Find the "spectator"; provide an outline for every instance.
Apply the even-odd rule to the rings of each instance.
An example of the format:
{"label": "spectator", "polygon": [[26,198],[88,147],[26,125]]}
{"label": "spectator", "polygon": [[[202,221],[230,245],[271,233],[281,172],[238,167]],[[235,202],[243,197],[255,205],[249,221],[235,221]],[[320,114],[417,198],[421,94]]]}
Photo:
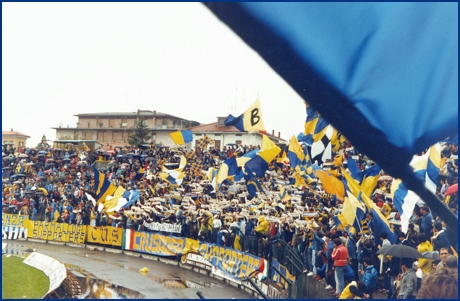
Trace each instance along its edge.
{"label": "spectator", "polygon": [[420,211],[422,215],[421,227],[421,231],[420,232],[425,234],[428,240],[429,239],[430,239],[432,235],[432,216],[430,212],[430,210],[428,206],[425,205],[420,208]]}
{"label": "spectator", "polygon": [[348,253],[347,249],[343,246],[340,238],[334,238],[333,242],[335,246],[332,253],[332,258],[334,261],[334,267],[336,286],[336,290],[333,296],[339,297],[341,294],[345,286],[344,271],[348,258]]}
{"label": "spectator", "polygon": [[[382,270],[384,277],[384,282],[383,293],[389,293],[390,289],[391,289],[390,284],[390,276],[385,272],[389,269],[390,265],[390,260],[388,256],[386,256],[380,255],[381,259],[379,260],[383,261],[383,272]],[[382,241],[382,245],[378,245],[378,249],[385,247],[391,246],[391,242],[387,239],[387,233],[382,231],[379,235],[380,240]]]}
{"label": "spectator", "polygon": [[442,269],[442,272],[427,276],[423,278],[421,287],[417,295],[417,299],[458,299],[458,279],[457,274],[451,274],[447,269]]}
{"label": "spectator", "polygon": [[[418,236],[419,243],[420,242],[417,250],[421,253],[432,251],[433,251],[433,247],[427,239],[426,235],[424,233],[420,233]],[[424,275],[429,274],[431,270],[432,267],[431,262],[433,260],[422,258],[421,258],[417,261],[419,262],[419,266],[418,266],[422,271]]]}
{"label": "spectator", "polygon": [[431,236],[431,244],[433,245],[433,249],[436,251],[440,251],[441,247],[449,248],[451,244],[450,243],[444,229],[443,230],[442,225],[439,221],[434,224],[434,234],[432,238]]}
{"label": "spectator", "polygon": [[339,299],[350,299],[365,298],[369,298],[369,295],[365,293],[366,289],[366,285],[361,281],[355,282],[357,281],[353,281],[345,287],[339,297]]}
{"label": "spectator", "polygon": [[453,255],[449,255],[446,260],[446,267],[450,275],[455,275],[455,277],[458,277],[458,262],[457,257],[456,257]]}
{"label": "spectator", "polygon": [[372,299],[373,297],[373,292],[376,290],[377,286],[377,279],[378,273],[377,271],[372,264],[371,259],[372,258],[366,257],[363,260],[364,266],[364,270],[361,270],[360,272],[362,276],[362,281],[365,283],[366,287],[366,293],[370,296],[367,298]]}
{"label": "spectator", "polygon": [[398,299],[415,299],[417,292],[417,277],[415,273],[415,269],[412,267],[413,263],[413,259],[404,258],[401,262],[401,268],[403,273],[402,278],[399,284],[399,292]]}

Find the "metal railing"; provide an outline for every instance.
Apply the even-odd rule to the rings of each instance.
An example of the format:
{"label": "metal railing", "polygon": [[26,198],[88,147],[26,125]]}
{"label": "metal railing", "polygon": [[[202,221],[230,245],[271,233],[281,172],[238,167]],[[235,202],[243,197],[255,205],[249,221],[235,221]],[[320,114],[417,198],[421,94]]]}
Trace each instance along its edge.
{"label": "metal railing", "polygon": [[[301,257],[297,254],[295,250],[282,239],[277,240],[272,242],[275,244],[279,243],[281,244],[281,248],[284,252],[277,254],[277,258],[280,263],[286,267],[290,274],[295,277],[295,281],[291,281],[287,279],[283,279],[288,283],[288,288],[280,294],[280,299],[303,299],[303,262]],[[272,267],[280,276],[284,278],[280,271],[274,267]]]}

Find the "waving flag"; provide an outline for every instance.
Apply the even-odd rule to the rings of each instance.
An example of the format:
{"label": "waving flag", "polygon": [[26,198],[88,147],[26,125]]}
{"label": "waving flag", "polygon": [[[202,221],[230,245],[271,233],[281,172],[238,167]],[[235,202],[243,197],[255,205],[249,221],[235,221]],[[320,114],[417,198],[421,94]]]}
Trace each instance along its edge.
{"label": "waving flag", "polygon": [[217,177],[217,183],[220,184],[226,179],[230,176],[238,174],[239,170],[238,171],[238,166],[235,157],[231,157],[223,162],[220,167],[219,170]]}
{"label": "waving flag", "polygon": [[294,134],[291,138],[288,149],[288,158],[290,163],[290,167],[294,169],[299,165],[304,165],[305,156],[303,151]]}
{"label": "waving flag", "polygon": [[209,144],[214,145],[214,140],[206,135],[203,138],[199,139],[196,140],[196,146],[199,148],[203,150],[206,149]]}
{"label": "waving flag", "polygon": [[[438,142],[428,150],[428,152],[421,156],[414,156],[411,165],[414,169],[414,172],[417,177],[424,182],[427,189],[434,193],[436,192],[436,184],[438,181],[438,177],[441,163],[440,146]],[[408,229],[409,220],[417,203],[420,202],[420,198],[414,191],[410,190],[406,187],[401,179],[394,179],[391,188],[391,194],[393,198],[393,203],[401,216],[401,230],[406,233]]]}
{"label": "waving flag", "polygon": [[257,148],[253,150],[244,154],[243,156],[236,158],[238,167],[243,167],[248,161],[256,156],[259,151]]}
{"label": "waving flag", "polygon": [[349,226],[353,226],[357,231],[361,232],[360,226],[360,222],[365,216],[366,210],[358,200],[351,192],[347,191],[344,200],[343,208],[342,213],[346,221]]}
{"label": "waving flag", "polygon": [[113,197],[107,197],[105,202],[103,203],[105,211],[110,215],[112,215],[114,211],[117,211],[123,207],[128,201],[127,199],[123,198],[123,194],[125,193],[126,189],[121,186],[118,186],[117,189],[114,194]]}
{"label": "waving flag", "polygon": [[121,208],[126,208],[130,206],[136,202],[139,198],[140,196],[140,192],[136,190],[127,190],[123,193],[122,197],[127,200],[127,203],[122,206]]}
{"label": "waving flag", "polygon": [[394,178],[400,178],[431,207],[437,207],[438,212],[456,237],[458,219],[440,200],[422,185],[409,166],[413,155],[448,137],[458,136],[458,2],[380,2],[376,3],[262,2],[205,2],[206,6],[252,48],[306,101],[339,131],[347,137],[355,147],[372,159]]}
{"label": "waving flag", "polygon": [[257,196],[258,191],[260,193],[264,192],[264,190],[262,186],[258,180],[249,168],[247,168],[246,171],[245,175],[244,173],[244,178],[246,181],[247,190],[250,195],[254,197]]}
{"label": "waving flag", "polygon": [[261,131],[265,131],[265,127],[263,123],[262,115],[259,100],[258,98],[241,116],[235,117],[231,114],[226,118],[225,123],[224,121],[225,126],[234,126],[240,131],[252,132],[254,131],[258,132]]}
{"label": "waving flag", "polygon": [[244,167],[245,169],[248,167],[255,173],[257,177],[263,177],[265,173],[268,168],[268,166],[276,157],[281,151],[281,149],[277,146],[276,146],[269,149],[262,151],[247,162]]}
{"label": "waving flag", "polygon": [[311,135],[314,142],[318,141],[324,136],[326,129],[329,124],[323,117],[318,114],[316,110],[309,106],[306,106],[307,118],[305,123],[305,127],[304,134],[307,135]]}
{"label": "waving flag", "polygon": [[344,186],[342,182],[338,179],[325,171],[321,170],[316,170],[316,174],[320,180],[322,184],[324,191],[325,191],[331,194],[336,195],[337,199],[342,200],[343,200],[345,191],[344,190]]}
{"label": "waving flag", "polygon": [[366,205],[369,211],[373,213],[374,238],[376,245],[381,244],[379,236],[380,232],[386,232],[388,237],[387,237],[389,241],[393,244],[397,243],[397,236],[394,232],[389,223],[387,219],[382,213],[380,209],[368,196],[363,193],[359,193],[358,199],[362,199]]}
{"label": "waving flag", "polygon": [[165,167],[162,168],[162,172],[159,174],[162,179],[174,185],[181,185],[184,177],[185,176],[185,172],[183,171],[187,163],[186,157],[182,155],[181,158],[178,168],[171,170],[170,170]]}
{"label": "waving flag", "polygon": [[105,201],[106,197],[109,196],[113,195],[117,188],[116,186],[112,184],[109,180],[105,178],[104,174],[97,170],[97,168],[93,166],[94,178],[94,190],[96,195],[95,200],[96,198],[96,202],[98,205],[101,201]]}
{"label": "waving flag", "polygon": [[191,131],[189,130],[180,130],[169,134],[171,137],[173,141],[176,145],[182,145],[193,141],[193,136]]}

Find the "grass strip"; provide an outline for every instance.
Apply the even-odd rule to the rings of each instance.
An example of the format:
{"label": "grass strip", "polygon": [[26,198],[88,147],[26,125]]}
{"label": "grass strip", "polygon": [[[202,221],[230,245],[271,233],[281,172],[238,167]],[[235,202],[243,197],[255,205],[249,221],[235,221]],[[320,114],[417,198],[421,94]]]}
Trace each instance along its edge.
{"label": "grass strip", "polygon": [[19,257],[2,255],[2,299],[40,299],[45,295],[49,288],[49,278],[40,270],[23,263],[24,258]]}

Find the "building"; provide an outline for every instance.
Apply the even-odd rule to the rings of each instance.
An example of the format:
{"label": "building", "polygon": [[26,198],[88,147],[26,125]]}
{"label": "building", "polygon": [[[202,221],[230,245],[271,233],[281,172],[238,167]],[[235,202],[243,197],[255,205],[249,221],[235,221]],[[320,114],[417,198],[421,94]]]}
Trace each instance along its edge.
{"label": "building", "polygon": [[[200,125],[189,128],[191,130],[193,137],[193,141],[186,146],[196,145],[196,140],[203,138],[205,135],[215,140],[215,148],[221,149],[225,146],[240,144],[249,146],[251,145],[255,146],[262,145],[262,141],[263,133],[252,133],[242,132],[233,126],[225,126],[224,123],[226,117],[218,117],[217,122],[213,123]],[[265,133],[275,144],[282,144],[286,145],[287,141],[281,138],[279,131],[277,136],[274,135],[274,130],[271,134]]]}
{"label": "building", "polygon": [[173,132],[191,126],[191,121],[164,113],[147,110],[137,110],[137,112],[93,113],[88,113],[73,115],[78,117],[77,127],[59,127],[51,128],[56,130],[56,140],[95,140],[102,144],[104,148],[115,145],[124,145],[128,143],[128,138],[132,133],[133,127],[143,117],[151,132],[150,135],[151,139],[145,142],[172,146],[174,144],[169,134]]}
{"label": "building", "polygon": [[2,144],[9,144],[14,146],[15,147],[25,147],[27,139],[32,137],[25,134],[19,132],[13,131],[13,129],[9,130],[11,131],[2,131]]}

